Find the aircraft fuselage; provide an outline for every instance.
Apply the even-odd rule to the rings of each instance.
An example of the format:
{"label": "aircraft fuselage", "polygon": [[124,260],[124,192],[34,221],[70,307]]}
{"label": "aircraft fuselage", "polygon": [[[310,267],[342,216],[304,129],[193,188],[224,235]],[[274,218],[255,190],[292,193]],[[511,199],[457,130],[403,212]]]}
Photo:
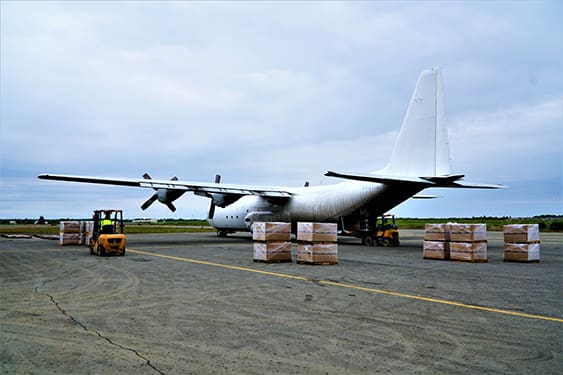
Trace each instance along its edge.
{"label": "aircraft fuselage", "polygon": [[[360,216],[362,210],[368,211],[364,215],[373,217],[381,214],[407,199],[422,189],[412,186],[403,188],[377,183],[368,183],[356,181],[347,181],[338,184],[312,187],[293,188],[287,189],[293,194],[291,198],[279,201],[252,195],[244,196],[236,202],[224,208],[216,207],[213,213],[213,217],[208,218],[209,223],[219,230],[232,231],[249,231],[253,222],[262,221],[299,222],[340,222],[341,218]],[[357,218],[352,218],[349,222]]]}

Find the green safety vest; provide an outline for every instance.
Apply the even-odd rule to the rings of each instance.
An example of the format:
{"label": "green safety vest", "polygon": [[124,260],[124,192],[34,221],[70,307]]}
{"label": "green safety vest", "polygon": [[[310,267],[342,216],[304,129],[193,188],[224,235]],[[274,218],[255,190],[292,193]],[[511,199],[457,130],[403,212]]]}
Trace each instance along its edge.
{"label": "green safety vest", "polygon": [[101,227],[103,228],[105,226],[113,226],[113,221],[109,219],[103,219],[101,222]]}

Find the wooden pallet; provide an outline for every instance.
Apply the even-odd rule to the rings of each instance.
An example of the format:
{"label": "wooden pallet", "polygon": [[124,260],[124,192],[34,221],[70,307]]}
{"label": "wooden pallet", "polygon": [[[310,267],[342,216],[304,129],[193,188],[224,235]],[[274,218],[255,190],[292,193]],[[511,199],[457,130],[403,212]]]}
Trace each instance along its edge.
{"label": "wooden pallet", "polygon": [[297,264],[315,265],[335,265],[339,263],[337,261],[333,262],[317,262],[301,261],[297,261]]}
{"label": "wooden pallet", "polygon": [[257,259],[253,259],[254,262],[259,263],[292,263],[293,260],[291,259],[279,259],[267,260]]}
{"label": "wooden pallet", "polygon": [[469,263],[487,263],[488,261],[488,259],[449,259],[452,261],[462,262]]}
{"label": "wooden pallet", "polygon": [[504,259],[504,262],[508,262],[523,263],[539,263],[540,260],[538,259],[531,260],[527,260],[509,259]]}
{"label": "wooden pallet", "polygon": [[422,258],[432,260],[436,260],[445,261],[450,260],[449,258],[445,258],[429,257],[425,256]]}

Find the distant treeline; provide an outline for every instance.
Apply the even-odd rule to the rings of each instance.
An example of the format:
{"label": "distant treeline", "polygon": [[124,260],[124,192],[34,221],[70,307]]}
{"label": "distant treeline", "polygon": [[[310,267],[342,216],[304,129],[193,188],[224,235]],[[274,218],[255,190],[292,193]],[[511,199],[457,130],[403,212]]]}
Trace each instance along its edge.
{"label": "distant treeline", "polygon": [[[563,215],[549,215],[545,214],[528,218],[516,218],[507,216],[503,217],[492,217],[486,216],[466,218],[397,218],[396,221],[399,228],[406,229],[424,229],[425,224],[430,223],[446,223],[450,222],[465,223],[486,223],[488,230],[497,231],[502,231],[504,225],[513,224],[538,224],[541,231],[554,231],[558,232],[563,230]],[[170,218],[166,219],[161,219],[156,222],[144,223],[134,223],[133,219],[123,221],[129,225],[157,226],[161,225],[174,226],[209,226],[208,221],[201,219],[177,219]],[[38,219],[27,219],[0,219],[0,225],[7,225],[15,223],[20,224],[35,224]],[[44,219],[49,225],[59,225],[59,221],[78,220],[90,220],[90,218],[79,219],[60,218],[56,219]]]}
{"label": "distant treeline", "polygon": [[[142,222],[143,225],[160,225],[164,224],[169,225],[179,225],[196,226],[209,225],[207,220],[201,219],[160,219],[155,222]],[[27,218],[23,219],[0,219],[0,225],[17,224],[38,224],[38,219],[36,218],[32,219]],[[82,221],[93,220],[90,216],[89,218],[66,218],[48,219],[44,219],[47,224],[55,225],[59,225],[60,221]],[[129,224],[137,224],[133,221],[137,219],[123,219],[124,223]]]}

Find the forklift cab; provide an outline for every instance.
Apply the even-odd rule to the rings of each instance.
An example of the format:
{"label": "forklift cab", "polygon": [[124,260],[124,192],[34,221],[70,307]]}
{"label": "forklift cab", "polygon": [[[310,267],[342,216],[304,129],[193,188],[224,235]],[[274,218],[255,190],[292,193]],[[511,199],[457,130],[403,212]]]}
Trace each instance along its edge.
{"label": "forklift cab", "polygon": [[95,210],[93,216],[94,226],[93,233],[93,237],[97,239],[100,234],[123,234],[123,219],[121,210]]}

